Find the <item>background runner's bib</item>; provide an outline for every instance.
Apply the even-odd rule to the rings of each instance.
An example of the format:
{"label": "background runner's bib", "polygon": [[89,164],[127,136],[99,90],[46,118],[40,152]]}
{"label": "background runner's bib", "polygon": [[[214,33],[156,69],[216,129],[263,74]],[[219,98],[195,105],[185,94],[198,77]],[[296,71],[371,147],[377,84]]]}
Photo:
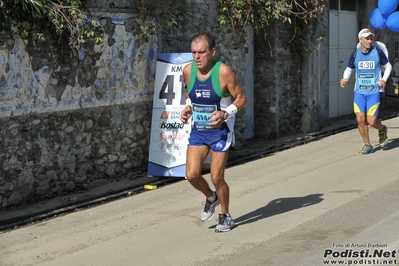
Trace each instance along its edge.
{"label": "background runner's bib", "polygon": [[354,64],[356,67],[356,78],[355,91],[362,94],[368,94],[379,93],[379,88],[376,84],[381,78],[381,72],[380,59],[376,47],[372,47],[371,51],[367,54],[363,54],[361,51],[361,48],[358,49],[355,57]]}
{"label": "background runner's bib", "polygon": [[359,90],[371,90],[374,88],[375,84],[375,78],[373,73],[369,73],[371,74],[358,74],[358,76],[357,77],[359,86]]}

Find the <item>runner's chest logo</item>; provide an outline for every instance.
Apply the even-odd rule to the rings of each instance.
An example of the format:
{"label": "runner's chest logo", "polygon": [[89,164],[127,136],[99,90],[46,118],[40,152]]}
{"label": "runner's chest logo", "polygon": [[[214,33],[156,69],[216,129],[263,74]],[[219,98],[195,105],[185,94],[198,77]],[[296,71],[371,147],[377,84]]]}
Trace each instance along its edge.
{"label": "runner's chest logo", "polygon": [[204,89],[200,90],[196,90],[195,92],[196,98],[208,98],[208,100],[211,96],[211,94],[210,90],[207,90]]}

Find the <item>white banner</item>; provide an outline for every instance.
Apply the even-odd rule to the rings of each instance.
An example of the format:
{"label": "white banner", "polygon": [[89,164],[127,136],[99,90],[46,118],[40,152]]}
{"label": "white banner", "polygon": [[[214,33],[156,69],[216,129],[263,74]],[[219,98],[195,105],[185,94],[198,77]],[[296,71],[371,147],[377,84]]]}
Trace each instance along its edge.
{"label": "white banner", "polygon": [[183,73],[183,67],[192,61],[192,53],[172,53],[170,54],[158,54],[157,61],[153,103],[152,121],[148,168],[148,176],[152,176],[185,177],[185,170],[187,142],[189,134],[191,130],[191,124],[185,124],[180,121],[180,114],[185,106],[185,91]]}

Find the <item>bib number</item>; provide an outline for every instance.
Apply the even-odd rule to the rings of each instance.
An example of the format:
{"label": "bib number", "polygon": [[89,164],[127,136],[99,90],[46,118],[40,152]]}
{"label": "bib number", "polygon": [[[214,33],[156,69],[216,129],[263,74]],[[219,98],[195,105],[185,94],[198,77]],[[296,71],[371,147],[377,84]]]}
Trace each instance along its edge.
{"label": "bib number", "polygon": [[193,114],[192,115],[194,124],[199,131],[211,129],[213,129],[214,128],[209,125],[209,119],[210,121],[212,112],[216,111],[217,109],[216,105],[205,105],[197,104],[193,103],[192,106],[193,110]]}
{"label": "bib number", "polygon": [[362,90],[372,90],[375,86],[375,79],[374,74],[358,74],[358,81],[359,89]]}

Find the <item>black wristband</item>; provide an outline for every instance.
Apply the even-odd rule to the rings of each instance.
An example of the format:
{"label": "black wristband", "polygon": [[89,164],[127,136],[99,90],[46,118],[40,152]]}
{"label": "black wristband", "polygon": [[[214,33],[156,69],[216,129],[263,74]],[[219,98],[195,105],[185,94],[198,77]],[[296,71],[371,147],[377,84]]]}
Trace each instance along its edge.
{"label": "black wristband", "polygon": [[223,114],[223,118],[224,120],[228,119],[229,115],[225,110],[222,110]]}

